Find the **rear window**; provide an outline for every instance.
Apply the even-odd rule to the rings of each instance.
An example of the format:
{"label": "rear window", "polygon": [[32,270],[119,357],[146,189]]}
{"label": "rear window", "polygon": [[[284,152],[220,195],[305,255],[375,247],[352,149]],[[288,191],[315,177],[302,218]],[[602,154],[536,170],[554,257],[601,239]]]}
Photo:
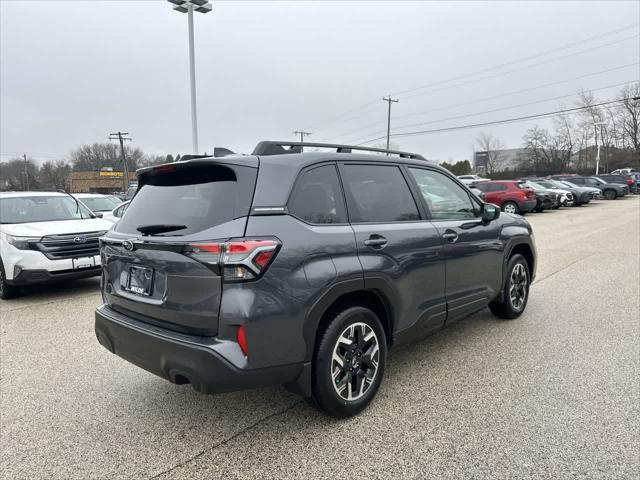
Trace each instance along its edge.
{"label": "rear window", "polygon": [[178,225],[186,227],[166,234],[167,235],[186,235],[217,226],[237,218],[248,215],[255,182],[255,169],[244,167],[231,168],[217,165],[204,165],[172,170],[165,170],[161,173],[146,173],[139,189],[126,210],[122,218],[115,228],[118,232],[134,234],[141,233],[137,230],[140,226],[159,225]]}

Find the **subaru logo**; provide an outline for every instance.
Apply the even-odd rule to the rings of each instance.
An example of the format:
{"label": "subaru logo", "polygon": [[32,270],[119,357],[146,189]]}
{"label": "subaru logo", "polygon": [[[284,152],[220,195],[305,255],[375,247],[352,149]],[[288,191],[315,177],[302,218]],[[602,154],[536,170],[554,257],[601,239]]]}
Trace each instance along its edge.
{"label": "subaru logo", "polygon": [[73,242],[77,244],[82,244],[87,242],[87,238],[83,236],[76,236],[75,238],[74,236]]}
{"label": "subaru logo", "polygon": [[127,240],[123,242],[123,247],[127,250],[131,251],[134,249],[134,245],[132,241],[128,240]]}

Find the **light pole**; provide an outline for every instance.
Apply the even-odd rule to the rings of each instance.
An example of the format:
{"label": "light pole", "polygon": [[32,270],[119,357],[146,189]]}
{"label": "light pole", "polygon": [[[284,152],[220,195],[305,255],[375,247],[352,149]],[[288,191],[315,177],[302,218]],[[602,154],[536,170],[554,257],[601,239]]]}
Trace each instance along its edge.
{"label": "light pole", "polygon": [[[600,144],[598,143],[597,134],[597,128],[598,126],[602,127],[602,125],[606,125],[606,122],[594,122],[594,132],[596,147],[597,152],[596,155],[596,169],[595,174],[597,175],[599,174],[600,152]],[[601,135],[601,141],[602,139],[602,133]]]}
{"label": "light pole", "polygon": [[206,0],[167,0],[174,5],[173,9],[181,13],[188,13],[188,19],[189,54],[190,68],[190,87],[191,105],[192,127],[192,148],[194,154],[198,154],[199,150],[198,145],[198,134],[197,121],[196,98],[195,69],[194,37],[193,12],[207,13],[212,10],[212,5]]}

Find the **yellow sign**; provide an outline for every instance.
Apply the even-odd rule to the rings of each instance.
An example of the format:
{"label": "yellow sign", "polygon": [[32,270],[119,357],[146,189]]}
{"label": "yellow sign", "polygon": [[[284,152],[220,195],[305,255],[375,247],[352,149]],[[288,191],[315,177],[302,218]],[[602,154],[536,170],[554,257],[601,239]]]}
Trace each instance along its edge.
{"label": "yellow sign", "polygon": [[100,176],[107,177],[113,177],[122,178],[123,176],[123,172],[113,171],[100,171],[99,174]]}

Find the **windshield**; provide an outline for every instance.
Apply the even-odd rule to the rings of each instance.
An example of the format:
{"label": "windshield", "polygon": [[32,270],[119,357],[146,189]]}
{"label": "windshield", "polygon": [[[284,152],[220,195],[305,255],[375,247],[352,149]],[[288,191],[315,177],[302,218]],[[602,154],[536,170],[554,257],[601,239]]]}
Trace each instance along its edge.
{"label": "windshield", "polygon": [[544,187],[536,182],[528,181],[524,184],[535,190],[544,190]]}
{"label": "windshield", "polygon": [[598,177],[594,177],[596,176],[592,177],[590,177],[601,183],[607,183],[606,181]]}
{"label": "windshield", "polygon": [[557,189],[561,188],[562,186],[555,182],[551,181],[543,181],[541,182],[537,182],[541,185],[546,188]]}
{"label": "windshield", "polygon": [[117,202],[111,198],[106,196],[104,197],[79,197],[79,200],[86,205],[90,209],[95,212],[97,211],[99,212],[110,211],[120,204],[120,202]]}
{"label": "windshield", "polygon": [[91,213],[87,208],[82,205],[78,205],[74,199],[68,196],[27,196],[23,197],[4,198],[0,199],[0,223],[5,224],[12,224],[51,221],[57,221],[72,220],[92,217]]}
{"label": "windshield", "polygon": [[565,186],[572,188],[582,188],[577,185],[571,182],[567,181],[559,181],[558,183]]}

